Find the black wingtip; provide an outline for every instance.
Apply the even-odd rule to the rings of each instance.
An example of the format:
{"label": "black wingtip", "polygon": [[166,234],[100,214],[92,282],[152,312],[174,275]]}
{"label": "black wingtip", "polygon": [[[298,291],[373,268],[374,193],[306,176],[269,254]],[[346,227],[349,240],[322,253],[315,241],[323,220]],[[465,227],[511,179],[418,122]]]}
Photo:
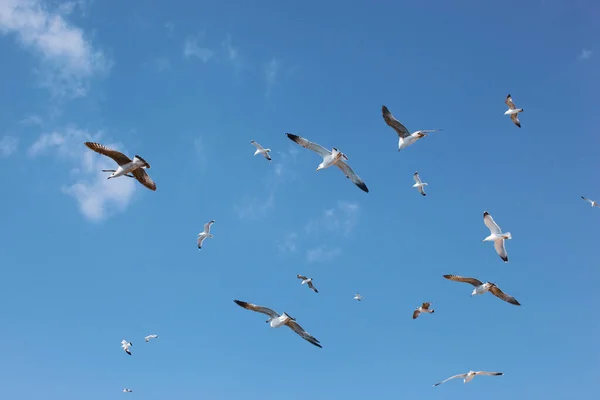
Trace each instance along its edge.
{"label": "black wingtip", "polygon": [[291,133],[286,133],[286,136],[290,139],[295,142],[300,138],[299,136]]}
{"label": "black wingtip", "polygon": [[510,93],[509,95],[508,93],[507,98],[511,97]]}
{"label": "black wingtip", "polygon": [[248,303],[246,302],[235,299],[236,300],[233,300],[236,304],[242,307],[245,307]]}
{"label": "black wingtip", "polygon": [[501,257],[504,262],[507,263],[508,263],[508,257],[504,258],[505,257]]}
{"label": "black wingtip", "polygon": [[365,185],[367,184],[365,184],[361,182],[362,183],[357,184],[358,187],[365,192],[368,193],[369,191],[368,187]]}
{"label": "black wingtip", "polygon": [[483,216],[485,217],[490,214],[486,211],[484,211]]}

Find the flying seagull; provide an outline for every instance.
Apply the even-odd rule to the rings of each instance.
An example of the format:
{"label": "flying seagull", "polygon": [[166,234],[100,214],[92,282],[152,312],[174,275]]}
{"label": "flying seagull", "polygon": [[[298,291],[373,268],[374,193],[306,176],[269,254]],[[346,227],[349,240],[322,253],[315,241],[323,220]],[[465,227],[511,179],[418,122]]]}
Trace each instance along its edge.
{"label": "flying seagull", "polygon": [[482,241],[493,241],[495,249],[498,254],[502,260],[506,263],[508,262],[508,256],[507,252],[505,248],[505,240],[512,239],[511,232],[502,233],[501,229],[495,222],[491,215],[486,211],[483,213],[484,223],[489,229],[491,234]]}
{"label": "flying seagull", "polygon": [[159,337],[159,336],[155,334],[152,334],[145,337],[145,342],[149,342],[151,338],[152,339],[155,339]]}
{"label": "flying seagull", "polygon": [[101,170],[104,172],[113,172],[107,179],[125,176],[137,179],[140,183],[149,189],[155,191],[157,186],[145,171],[145,169],[149,169],[150,165],[143,158],[138,155],[134,156],[133,160],[121,152],[111,149],[98,143],[90,142],[85,142],[85,145],[92,150],[98,153],[109,157],[115,161],[118,165],[117,170]]}
{"label": "flying seagull", "polygon": [[521,108],[522,109],[517,109],[513,102],[512,98],[510,94],[508,94],[505,101],[506,105],[510,108],[503,114],[506,115],[510,115],[510,117],[513,122],[516,126],[520,128],[521,126],[518,116],[519,113],[525,111]]}
{"label": "flying seagull", "polygon": [[201,249],[203,241],[208,237],[209,238],[213,238],[213,234],[210,234],[210,229],[211,225],[215,222],[215,220],[211,220],[211,221],[205,224],[204,227],[204,231],[199,233],[198,236],[197,241],[198,249]]}
{"label": "flying seagull", "polygon": [[314,291],[316,293],[318,293],[318,291],[314,286],[312,282],[313,278],[308,278],[305,276],[299,275],[298,273],[297,278],[302,280],[301,284],[308,284],[308,287]]}
{"label": "flying seagull", "polygon": [[483,283],[479,280],[474,278],[457,276],[457,275],[448,274],[443,276],[447,279],[457,282],[461,282],[468,283],[474,286],[475,288],[471,294],[471,296],[479,295],[489,291],[491,293],[502,300],[515,305],[520,306],[520,304],[515,298],[504,293],[495,283],[487,282]]}
{"label": "flying seagull", "polygon": [[131,389],[125,388],[124,387],[123,392],[129,393],[133,392]]}
{"label": "flying seagull", "polygon": [[415,187],[416,187],[423,196],[426,196],[426,194],[423,187],[428,185],[428,183],[423,183],[420,178],[418,172],[415,172],[413,176],[413,180],[414,179],[416,183],[412,186]]}
{"label": "flying seagull", "polygon": [[413,314],[412,318],[415,319],[422,313],[434,313],[434,310],[429,308],[431,304],[432,303],[426,302],[424,302],[420,307],[416,308]]}
{"label": "flying seagull", "polygon": [[273,310],[265,307],[259,306],[239,300],[234,300],[235,303],[244,308],[253,311],[262,313],[268,315],[269,319],[265,322],[269,323],[271,328],[277,328],[286,325],[308,342],[320,348],[322,348],[318,340],[307,332],[297,323],[295,318],[293,318],[286,313],[285,312],[280,315]]}
{"label": "flying seagull", "polygon": [[433,385],[434,387],[446,382],[452,379],[457,378],[464,378],[464,382],[465,384],[471,381],[476,375],[497,376],[503,375],[503,373],[501,372],[497,372],[477,371],[469,371],[468,373],[460,374],[451,377],[444,380]]}
{"label": "flying seagull", "polygon": [[591,205],[591,207],[600,207],[600,204],[598,203],[594,200],[592,200],[583,196],[581,196],[582,199],[590,203]]}
{"label": "flying seagull", "polygon": [[122,340],[121,342],[121,346],[123,349],[128,355],[132,355],[132,354],[129,349],[132,345],[132,343],[130,342],[125,341],[127,340]]}
{"label": "flying seagull", "polygon": [[417,141],[417,140],[427,136],[427,132],[428,133],[439,131],[443,129],[424,130],[420,130],[416,131],[411,134],[404,125],[397,120],[384,104],[382,107],[382,113],[384,120],[386,124],[393,128],[399,136],[398,151],[404,148],[409,146]]}
{"label": "flying seagull", "polygon": [[270,153],[271,149],[265,149],[259,144],[253,140],[250,143],[256,147],[257,149],[254,154],[254,156],[259,155],[257,154],[262,154],[266,159],[270,161],[272,160],[269,154],[269,151]]}
{"label": "flying seagull", "polygon": [[306,139],[291,133],[286,133],[287,137],[296,143],[303,147],[313,151],[321,156],[324,160],[318,166],[316,170],[326,169],[334,165],[341,169],[347,178],[351,179],[353,183],[365,192],[369,192],[368,188],[358,175],[356,175],[349,165],[344,161],[348,161],[348,157],[346,155],[334,148],[330,151],[318,144],[310,142]]}
{"label": "flying seagull", "polygon": [[362,301],[362,296],[358,293],[356,293],[353,299],[357,300],[358,301]]}

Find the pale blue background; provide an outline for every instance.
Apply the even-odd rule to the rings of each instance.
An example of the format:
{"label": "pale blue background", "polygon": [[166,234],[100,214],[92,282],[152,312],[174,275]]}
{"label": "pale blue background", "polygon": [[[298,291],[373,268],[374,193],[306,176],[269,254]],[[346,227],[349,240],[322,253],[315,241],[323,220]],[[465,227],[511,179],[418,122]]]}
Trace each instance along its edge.
{"label": "pale blue background", "polygon": [[[579,199],[583,195],[600,200],[599,179],[598,49],[600,4],[595,1],[372,1],[350,2],[245,1],[159,2],[84,1],[62,4],[33,0],[13,14],[14,0],[0,0],[0,176],[2,180],[0,246],[1,283],[0,398],[5,399],[221,399],[589,399],[595,396],[600,365],[598,304],[598,227],[600,212]],[[145,158],[159,189],[153,193],[127,177],[109,181],[97,170],[113,165],[82,145],[91,138]],[[315,172],[319,157],[287,140],[286,131],[344,151],[371,191],[364,194],[335,169]],[[288,329],[269,330],[264,317],[234,305],[235,298],[286,311],[323,344],[322,350],[308,344]],[[444,128],[398,154],[396,135],[380,117],[383,103],[411,130]],[[494,282],[522,303],[520,309],[489,295],[470,298],[471,286],[444,280],[442,274],[460,274]],[[480,242],[489,232],[481,219],[486,209],[514,239],[506,243],[511,262],[503,264],[490,243]],[[468,385],[456,380],[432,389],[433,383],[470,369],[505,372],[503,377],[478,377]],[[504,114],[507,92],[524,111],[520,130]],[[211,218],[217,220],[202,250],[196,248],[196,235]],[[272,149],[273,163],[253,155],[252,139]],[[411,320],[412,310],[424,301],[431,301],[436,313]],[[416,169],[429,185],[425,199],[411,186]],[[299,284],[298,273],[314,277],[318,295]],[[80,209],[74,190],[98,203]],[[122,338],[133,342],[131,358],[118,347]],[[121,203],[99,201],[107,195],[125,198]],[[142,338],[153,332],[161,337],[147,345]],[[362,303],[351,300],[356,291],[364,296]]]}

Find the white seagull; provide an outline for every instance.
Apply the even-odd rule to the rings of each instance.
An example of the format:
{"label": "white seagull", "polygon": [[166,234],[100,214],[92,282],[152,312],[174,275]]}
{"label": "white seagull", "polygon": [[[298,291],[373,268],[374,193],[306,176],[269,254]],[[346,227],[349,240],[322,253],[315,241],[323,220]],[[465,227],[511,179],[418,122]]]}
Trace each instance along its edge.
{"label": "white seagull", "polygon": [[328,168],[334,165],[341,169],[347,178],[351,179],[353,183],[365,192],[369,192],[368,188],[358,175],[356,175],[349,165],[344,161],[348,161],[348,157],[346,155],[334,148],[330,151],[318,144],[311,142],[304,138],[290,133],[286,133],[287,137],[296,143],[303,147],[313,151],[321,156],[324,160],[317,167],[317,171]]}
{"label": "white seagull", "polygon": [[501,229],[495,222],[491,215],[486,211],[485,211],[483,215],[484,219],[484,223],[489,230],[491,234],[484,239],[483,238],[483,242],[488,241],[493,241],[495,249],[498,254],[502,260],[506,263],[508,262],[508,256],[507,252],[505,248],[505,240],[512,239],[511,232],[502,233]]}
{"label": "white seagull", "polygon": [[412,186],[415,187],[416,187],[423,196],[426,196],[426,194],[424,190],[424,186],[426,186],[429,184],[427,183],[422,182],[419,176],[418,172],[415,172],[413,176],[413,178],[415,181],[416,183]]}
{"label": "white seagull", "polygon": [[433,385],[434,387],[446,382],[452,379],[457,378],[464,378],[464,382],[465,384],[471,381],[476,375],[497,376],[503,375],[503,373],[501,372],[497,372],[477,371],[469,371],[468,373],[460,374],[451,377],[444,380]]}
{"label": "white seagull", "polygon": [[516,126],[520,128],[521,126],[518,116],[519,113],[525,111],[521,108],[522,109],[517,109],[513,102],[512,98],[510,94],[508,94],[505,101],[506,105],[510,108],[503,114],[506,115],[510,115],[510,117],[513,122]]}
{"label": "white seagull", "polygon": [[422,305],[414,310],[412,318],[415,319],[422,313],[434,313],[434,310],[429,308],[431,304],[432,303],[427,302],[423,302]]}
{"label": "white seagull", "polygon": [[210,229],[211,225],[215,222],[215,220],[211,220],[211,221],[205,224],[204,227],[204,231],[199,233],[198,235],[197,242],[198,249],[201,249],[203,241],[208,237],[209,238],[213,238],[213,234],[210,234]]}
{"label": "white seagull", "polygon": [[133,160],[121,152],[111,149],[98,143],[90,142],[85,142],[85,145],[92,150],[100,154],[104,155],[113,159],[118,165],[117,170],[101,170],[104,172],[113,172],[107,179],[125,176],[137,179],[140,183],[151,190],[156,191],[156,185],[154,182],[145,171],[145,169],[149,169],[150,165],[143,158],[138,155],[134,156]]}
{"label": "white seagull", "polygon": [[471,284],[475,287],[470,296],[480,295],[489,291],[491,293],[502,300],[514,305],[520,306],[520,304],[515,298],[504,293],[495,283],[487,282],[484,283],[477,279],[468,277],[465,277],[449,274],[443,275],[446,279],[458,282],[462,282]]}
{"label": "white seagull", "polygon": [[122,340],[121,342],[121,346],[123,349],[128,355],[132,355],[132,354],[129,349],[132,345],[132,343],[130,342],[125,341],[127,340]]}
{"label": "white seagull", "polygon": [[159,336],[155,334],[152,334],[145,337],[145,342],[149,342],[151,338],[152,339],[155,339],[159,337]]}
{"label": "white seagull", "polygon": [[404,148],[409,146],[417,141],[417,140],[427,136],[427,132],[428,133],[439,131],[443,129],[424,130],[420,130],[416,131],[411,134],[404,125],[399,122],[384,104],[382,107],[382,113],[384,120],[386,124],[393,128],[399,136],[398,151]]}
{"label": "white seagull", "polygon": [[591,205],[591,207],[600,207],[600,204],[598,203],[594,200],[592,200],[583,196],[581,196],[582,199],[590,203]]}
{"label": "white seagull", "polygon": [[307,284],[309,288],[313,290],[316,293],[318,293],[318,291],[314,286],[312,282],[313,278],[308,278],[305,276],[299,274],[298,273],[297,278],[302,280],[301,284]]}
{"label": "white seagull", "polygon": [[272,160],[269,154],[269,151],[270,153],[271,149],[265,149],[259,144],[253,140],[250,143],[256,147],[257,149],[254,154],[254,156],[259,155],[257,154],[262,154],[266,159],[270,161]]}
{"label": "white seagull", "polygon": [[318,340],[307,332],[297,323],[295,318],[293,318],[286,313],[279,314],[273,310],[265,307],[259,306],[239,300],[234,300],[235,303],[244,308],[253,311],[262,313],[268,315],[269,319],[265,322],[269,323],[271,328],[276,328],[286,325],[308,342],[320,348],[322,348]]}
{"label": "white seagull", "polygon": [[353,299],[357,300],[358,301],[362,301],[362,296],[358,293],[356,293]]}
{"label": "white seagull", "polygon": [[125,388],[124,387],[123,392],[129,393],[133,392],[131,389]]}

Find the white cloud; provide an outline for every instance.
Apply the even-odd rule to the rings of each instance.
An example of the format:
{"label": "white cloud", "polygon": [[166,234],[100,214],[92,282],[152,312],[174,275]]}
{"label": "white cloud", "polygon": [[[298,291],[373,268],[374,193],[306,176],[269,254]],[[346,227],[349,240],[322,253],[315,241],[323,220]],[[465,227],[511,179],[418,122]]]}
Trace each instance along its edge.
{"label": "white cloud", "polygon": [[61,97],[68,95],[76,97],[85,95],[91,77],[107,73],[113,64],[107,59],[102,51],[95,49],[91,43],[84,35],[83,30],[71,24],[63,17],[73,9],[68,7],[59,8],[52,12],[47,5],[40,0],[0,0],[0,33],[16,35],[20,43],[37,54],[42,60],[42,64],[38,72],[40,76],[42,85],[48,87],[53,95]]}
{"label": "white cloud", "polygon": [[287,233],[284,237],[282,242],[278,244],[279,249],[283,252],[287,251],[292,252],[296,251],[296,244],[298,237],[298,235],[294,232],[290,233]]}
{"label": "white cloud", "polygon": [[242,219],[248,219],[255,220],[267,216],[269,210],[274,206],[275,202],[275,193],[273,188],[268,195],[264,198],[255,197],[251,198],[246,198],[242,200],[242,205],[235,205],[234,209],[238,215]]}
{"label": "white cloud", "polygon": [[4,136],[0,141],[0,157],[7,157],[14,153],[17,149],[18,145],[18,140],[16,137],[10,136]]}
{"label": "white cloud", "polygon": [[147,63],[147,64],[152,66],[156,71],[160,72],[171,69],[171,64],[170,60],[166,57],[159,57],[157,58],[152,60],[148,62]]}
{"label": "white cloud", "polygon": [[42,120],[38,115],[29,115],[20,121],[21,124],[26,125],[37,125],[41,126],[43,121]]}
{"label": "white cloud", "polygon": [[582,60],[588,60],[592,55],[593,51],[589,49],[582,49],[582,50],[579,57]]}
{"label": "white cloud", "polygon": [[[137,183],[134,179],[120,178],[108,180],[106,174],[100,170],[114,168],[114,161],[108,158],[95,153],[84,146],[83,141],[98,141],[102,136],[102,131],[95,134],[73,127],[69,127],[60,132],[56,131],[42,134],[29,148],[29,156],[34,157],[50,153],[63,160],[72,164],[71,175],[77,180],[73,183],[62,187],[62,191],[70,195],[77,201],[79,209],[86,218],[95,222],[101,221],[118,212],[123,212],[127,207],[132,199]],[[116,143],[105,142],[104,145],[124,151],[123,147]]]}
{"label": "white cloud", "polygon": [[267,96],[269,95],[273,87],[278,84],[278,74],[281,66],[281,62],[276,58],[272,58],[270,61],[265,64],[264,69],[264,75],[267,87],[266,92]]}
{"label": "white cloud", "polygon": [[174,23],[170,21],[166,21],[164,25],[165,29],[167,29],[168,33],[169,37],[170,36],[173,34],[175,27]]}
{"label": "white cloud", "polygon": [[307,251],[307,258],[308,262],[325,262],[331,260],[337,256],[341,254],[341,249],[337,248],[330,249],[324,246],[321,246]]}
{"label": "white cloud", "polygon": [[213,56],[215,52],[211,49],[198,46],[198,39],[194,37],[189,37],[184,41],[184,46],[183,53],[186,58],[193,57],[191,56],[197,57],[205,63],[209,61]]}
{"label": "white cloud", "polygon": [[356,225],[359,215],[359,205],[355,203],[343,201],[338,201],[337,207],[324,210],[323,214],[318,218],[311,220],[305,227],[306,234],[310,234],[322,230],[335,231],[347,236],[352,232]]}

